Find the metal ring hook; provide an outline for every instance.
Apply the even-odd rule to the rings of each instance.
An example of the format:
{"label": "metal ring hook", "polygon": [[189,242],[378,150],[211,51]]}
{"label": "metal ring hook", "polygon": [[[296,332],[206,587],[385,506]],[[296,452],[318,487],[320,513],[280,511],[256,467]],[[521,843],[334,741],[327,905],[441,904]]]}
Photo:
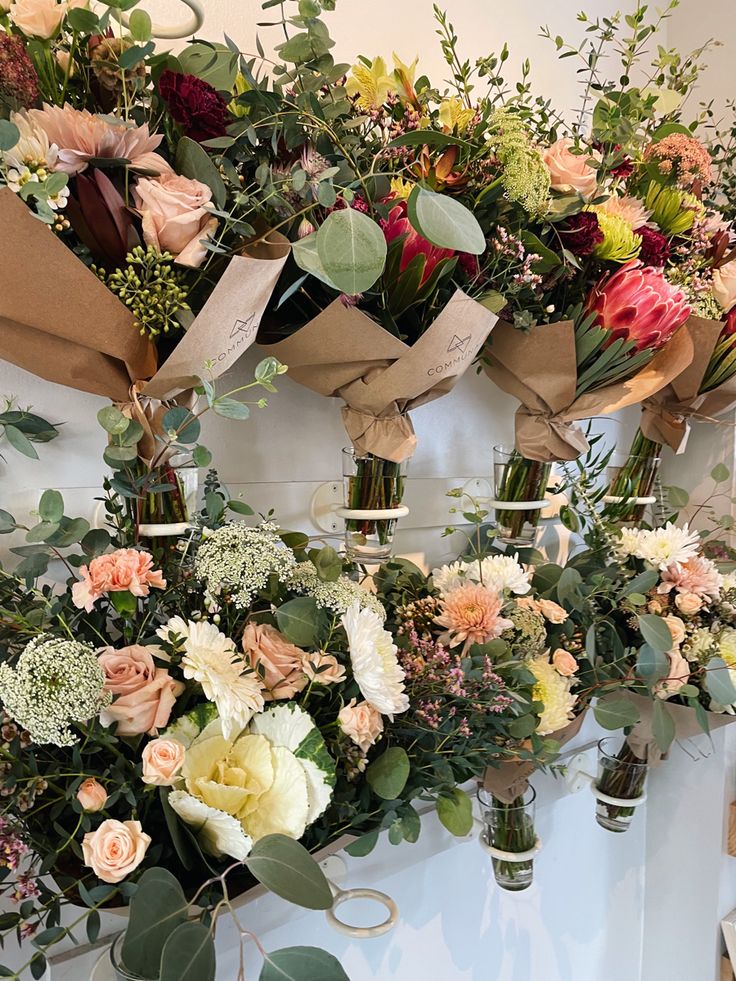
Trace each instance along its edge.
{"label": "metal ring hook", "polygon": [[[365,939],[379,937],[392,930],[398,919],[398,908],[394,900],[385,893],[367,888],[357,888],[346,890],[341,890],[330,881],[330,886],[334,895],[333,905],[325,914],[329,923],[336,931],[358,939]],[[335,911],[340,905],[355,899],[366,899],[371,900],[385,907],[388,912],[387,918],[382,922],[370,927],[363,927],[353,926],[344,922],[337,917]]]}
{"label": "metal ring hook", "polygon": [[[200,0],[181,0],[192,12],[189,18],[181,24],[169,27],[155,23],[152,26],[152,36],[161,39],[178,39],[185,38],[197,33],[204,23],[204,10]],[[111,15],[127,29],[129,25],[129,15],[111,7]]]}

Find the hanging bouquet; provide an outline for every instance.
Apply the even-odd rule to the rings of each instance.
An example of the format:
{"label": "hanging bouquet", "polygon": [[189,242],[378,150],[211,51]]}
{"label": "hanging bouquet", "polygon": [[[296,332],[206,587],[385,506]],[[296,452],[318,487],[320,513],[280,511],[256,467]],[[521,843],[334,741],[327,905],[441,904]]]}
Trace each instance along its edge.
{"label": "hanging bouquet", "polygon": [[[48,17],[32,16],[21,3],[0,14],[1,113],[0,124],[0,241],[5,259],[0,277],[0,357],[52,381],[111,398],[144,429],[140,442],[125,445],[141,524],[184,523],[190,517],[176,459],[159,457],[154,443],[166,411],[175,404],[190,406],[194,388],[206,381],[213,410],[229,417],[232,399],[215,399],[212,384],[253,342],[262,313],[284,261],[284,255],[245,245],[255,232],[246,221],[239,175],[214,162],[212,148],[240,118],[231,100],[239,86],[236,57],[223,46],[193,42],[175,57],[155,47],[149,15],[134,10],[126,28],[114,21],[115,3],[95,14],[82,3],[48,4]],[[110,452],[120,464],[124,452],[118,447]]]}

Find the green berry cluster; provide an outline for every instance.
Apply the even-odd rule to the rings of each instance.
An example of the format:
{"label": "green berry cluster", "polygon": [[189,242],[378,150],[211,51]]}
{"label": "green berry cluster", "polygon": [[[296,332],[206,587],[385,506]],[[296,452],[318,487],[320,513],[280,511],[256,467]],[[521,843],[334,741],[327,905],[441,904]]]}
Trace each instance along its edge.
{"label": "green berry cluster", "polygon": [[168,252],[159,253],[153,246],[144,247],[138,246],[126,255],[126,266],[110,273],[93,266],[93,270],[107,286],[131,311],[142,334],[152,337],[180,328],[181,324],[176,317],[177,311],[190,309],[187,301],[188,293],[184,273],[173,266],[174,257]]}

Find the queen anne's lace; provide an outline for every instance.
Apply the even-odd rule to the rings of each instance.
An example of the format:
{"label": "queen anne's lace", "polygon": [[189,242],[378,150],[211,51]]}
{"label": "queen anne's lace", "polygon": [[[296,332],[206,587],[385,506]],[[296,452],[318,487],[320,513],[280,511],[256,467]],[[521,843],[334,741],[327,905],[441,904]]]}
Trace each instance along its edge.
{"label": "queen anne's lace", "polygon": [[49,743],[59,746],[74,745],[76,737],[70,726],[74,722],[86,722],[97,715],[111,701],[112,696],[104,690],[105,677],[94,650],[88,645],[72,640],[38,637],[29,642],[14,667],[7,664],[0,665],[0,698],[9,715],[29,732],[35,743]]}
{"label": "queen anne's lace", "polygon": [[298,593],[313,596],[319,606],[330,610],[339,615],[344,614],[353,603],[357,602],[360,607],[372,610],[383,622],[386,618],[386,611],[378,598],[372,593],[346,576],[340,576],[336,581],[326,582],[320,579],[312,562],[304,562],[296,565],[288,580],[288,587]]}

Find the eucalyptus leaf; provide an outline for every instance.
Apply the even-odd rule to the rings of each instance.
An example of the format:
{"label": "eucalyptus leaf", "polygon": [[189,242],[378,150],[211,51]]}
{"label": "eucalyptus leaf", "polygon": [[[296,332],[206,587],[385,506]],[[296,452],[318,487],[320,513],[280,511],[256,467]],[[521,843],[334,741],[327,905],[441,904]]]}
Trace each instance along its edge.
{"label": "eucalyptus leaf", "polygon": [[440,194],[416,184],[410,195],[407,204],[407,213],[411,226],[422,236],[435,246],[478,255],[485,251],[486,243],[482,229],[473,213],[457,200],[445,194]]}
{"label": "eucalyptus leaf", "polygon": [[628,699],[611,697],[598,701],[594,708],[594,716],[599,725],[608,730],[615,730],[633,725],[639,721],[640,715],[639,711],[635,704]]}
{"label": "eucalyptus leaf", "polygon": [[397,798],[405,787],[410,771],[409,757],[403,748],[394,746],[387,749],[383,754],[370,764],[366,772],[366,780],[376,794],[384,800],[393,800]]}
{"label": "eucalyptus leaf", "polygon": [[114,406],[106,406],[98,411],[97,416],[98,422],[107,433],[111,435],[120,435],[125,432],[130,421],[121,411]]}
{"label": "eucalyptus leaf", "polygon": [[177,144],[176,157],[176,168],[178,172],[191,179],[199,180],[210,188],[213,194],[213,200],[217,208],[223,208],[227,198],[227,191],[223,180],[216,166],[206,151],[195,141],[187,137],[182,137]]}
{"label": "eucalyptus leaf", "polygon": [[456,786],[449,795],[440,796],[436,804],[437,815],[440,821],[447,830],[456,837],[463,837],[469,834],[473,826],[472,804],[469,796]]}
{"label": "eucalyptus leaf", "polygon": [[128,28],[132,38],[137,41],[144,42],[149,41],[152,35],[152,23],[150,15],[144,9],[136,9],[131,14],[129,20]]}
{"label": "eucalyptus leaf", "polygon": [[130,904],[128,923],[122,947],[122,959],[129,970],[144,977],[150,977],[153,970],[157,974],[165,944],[174,931],[187,920],[188,905],[181,886],[175,876],[165,868],[153,867],[145,871],[138,882],[136,892]]}
{"label": "eucalyptus leaf", "polygon": [[275,951],[265,955],[265,960],[258,981],[351,981],[339,962],[332,954],[319,948],[303,946],[296,946]]}
{"label": "eucalyptus leaf", "polygon": [[180,925],[173,931],[164,944],[161,960],[160,981],[215,981],[216,957],[213,933],[203,924],[196,922],[187,922]]}
{"label": "eucalyptus leaf", "polygon": [[319,259],[328,277],[340,291],[350,295],[361,293],[373,286],[382,274],[386,262],[387,246],[385,236],[379,225],[365,214],[349,207],[330,213],[316,233],[316,246]]}
{"label": "eucalyptus leaf", "polygon": [[673,641],[671,633],[667,624],[662,617],[652,614],[643,614],[638,617],[639,628],[645,643],[658,652],[664,653],[671,650],[673,646]]}
{"label": "eucalyptus leaf", "polygon": [[736,691],[729,668],[725,661],[719,657],[714,657],[709,660],[705,667],[705,686],[712,699],[721,706],[728,706],[736,703]]}
{"label": "eucalyptus leaf", "polygon": [[20,132],[17,126],[13,123],[6,119],[0,119],[0,151],[8,151],[14,148],[20,139]]}
{"label": "eucalyptus leaf", "polygon": [[42,495],[39,502],[39,515],[44,522],[52,522],[56,523],[60,522],[64,514],[64,501],[60,492],[52,489],[46,489]]}
{"label": "eucalyptus leaf", "polygon": [[319,865],[304,847],[297,841],[284,835],[272,834],[258,839],[245,862],[250,872],[266,887],[281,898],[304,908],[325,910],[332,907],[333,899],[330,887]]}
{"label": "eucalyptus leaf", "polygon": [[637,674],[646,681],[650,687],[663,678],[667,677],[669,673],[669,660],[666,653],[655,649],[650,645],[645,643],[641,647],[638,654],[636,665]]}
{"label": "eucalyptus leaf", "polygon": [[22,431],[14,426],[10,425],[5,425],[4,432],[6,437],[11,446],[23,455],[32,459],[38,459],[38,455],[32,443]]}
{"label": "eucalyptus leaf", "polygon": [[315,642],[319,622],[317,601],[313,597],[303,596],[288,601],[276,609],[275,615],[279,629],[292,643],[299,647],[307,648]]}
{"label": "eucalyptus leaf", "polygon": [[675,724],[671,714],[667,708],[665,701],[660,698],[655,698],[653,707],[652,732],[655,740],[662,753],[666,753],[669,749],[675,737],[676,731]]}
{"label": "eucalyptus leaf", "polygon": [[379,831],[375,830],[367,833],[345,847],[345,851],[352,857],[363,857],[369,854],[375,847],[378,841],[379,835]]}

